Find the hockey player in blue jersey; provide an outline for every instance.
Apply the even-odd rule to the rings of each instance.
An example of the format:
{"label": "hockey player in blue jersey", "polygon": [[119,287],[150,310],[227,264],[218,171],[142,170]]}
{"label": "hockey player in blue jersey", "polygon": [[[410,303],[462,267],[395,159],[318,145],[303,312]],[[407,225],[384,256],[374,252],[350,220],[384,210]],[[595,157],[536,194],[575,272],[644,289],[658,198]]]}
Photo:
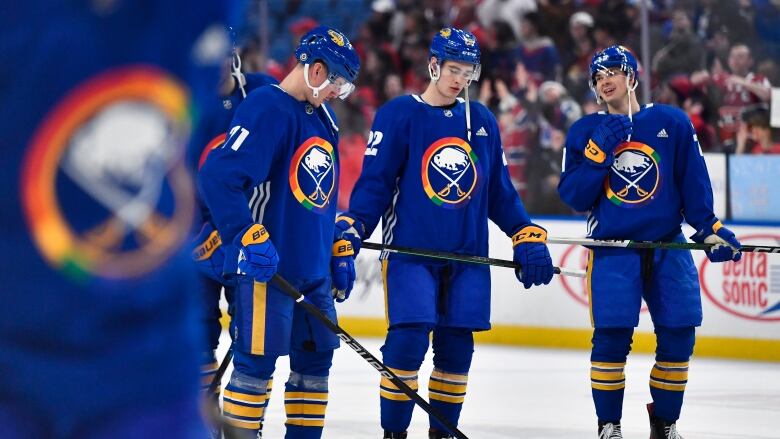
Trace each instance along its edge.
{"label": "hockey player in blue jersey", "polygon": [[2,191],[3,233],[0,270],[3,317],[0,326],[0,437],[5,439],[54,438],[203,438],[206,434],[198,409],[197,367],[202,335],[194,284],[195,272],[186,243],[194,209],[194,184],[184,158],[193,108],[214,97],[213,89],[199,89],[193,84],[216,83],[221,60],[228,54],[214,49],[228,46],[222,31],[229,1],[117,2],[58,2],[32,0],[4,5],[0,20],[0,61],[5,66],[23,66],[24,74],[2,74],[0,127],[3,156]]}
{"label": "hockey player in blue jersey", "polygon": [[[589,237],[599,239],[658,241],[684,241],[680,226],[684,219],[695,229],[694,241],[716,244],[706,255],[713,262],[738,261],[740,244],[733,233],[723,226],[713,213],[713,194],[704,159],[691,123],[685,113],[675,107],[649,104],[640,107],[633,91],[638,83],[636,58],[623,46],[612,46],[594,55],[590,66],[591,86],[598,99],[606,103],[608,111],[585,116],[571,127],[568,134],[559,191],[562,199],[577,211],[588,211],[587,232]],[[653,402],[649,405],[652,439],[680,439],[676,424],[680,414],[695,337],[695,329],[703,320],[697,271],[689,251],[592,248],[588,264],[588,283],[593,331],[591,361],[591,388],[598,418],[599,438],[622,438],[620,422],[625,381],[624,368],[631,345],[633,332],[638,323],[641,300],[645,300],[654,324],[657,342],[656,361],[650,375],[650,391]]]}
{"label": "hockey player in blue jersey", "polygon": [[[204,302],[203,320],[206,333],[206,345],[201,357],[201,388],[208,406],[218,412],[219,385],[215,386],[213,395],[205,395],[213,381],[219,365],[216,358],[216,354],[222,329],[220,321],[221,315],[219,304],[222,289],[224,288],[226,301],[232,303],[234,284],[223,277],[224,255],[221,238],[211,220],[211,215],[203,202],[198,198],[200,216],[196,235],[194,239],[192,256],[198,268],[198,285]],[[196,122],[189,150],[189,160],[191,169],[196,173],[213,149],[219,148],[224,142],[236,108],[251,91],[264,85],[277,83],[276,79],[263,73],[243,73],[241,66],[241,57],[235,48],[229,59],[223,66],[223,70],[218,89],[218,94],[201,109],[200,116]]]}
{"label": "hockey player in blue jersey", "polygon": [[236,111],[225,145],[212,151],[200,171],[199,182],[202,194],[223,241],[225,256],[223,274],[237,280],[231,331],[234,341],[233,373],[223,395],[223,409],[229,431],[236,437],[256,437],[261,430],[268,385],[279,356],[290,355],[291,374],[285,386],[286,438],[319,438],[322,433],[328,396],[328,376],[334,350],[340,344],[337,337],[268,281],[277,271],[325,313],[335,321],[334,295],[341,301],[348,296],[354,280],[353,249],[347,240],[334,241],[334,219],[336,214],[338,174],[338,128],[333,113],[324,101],[350,95],[359,69],[359,61],[352,45],[340,31],[322,26],[304,35],[295,53],[299,64],[277,85],[262,87],[249,94]]}
{"label": "hockey player in blue jersey", "polygon": [[[430,46],[429,71],[431,80],[424,94],[398,97],[379,108],[370,134],[362,171],[352,193],[349,210],[337,218],[337,238],[346,238],[357,243],[372,233],[381,216],[383,220],[383,243],[482,256],[488,256],[488,219],[492,220],[513,240],[515,261],[522,266],[521,280],[525,288],[550,282],[553,274],[552,262],[545,243],[546,230],[532,223],[511,183],[505,163],[496,119],[484,105],[468,101],[468,85],[480,76],[480,51],[474,35],[456,28],[445,28],[435,35]],[[454,262],[442,262],[396,254],[381,257],[386,296],[389,331],[382,350],[384,362],[412,388],[417,390],[419,369],[429,346],[429,335],[433,332],[434,369],[429,382],[429,402],[456,426],[464,399],[473,350],[473,332],[490,329],[490,273],[488,267]],[[383,378],[380,385],[381,424],[385,438],[406,438],[414,403],[388,380]],[[429,438],[449,438],[451,433],[431,417]],[[465,90],[466,100],[457,98]]]}

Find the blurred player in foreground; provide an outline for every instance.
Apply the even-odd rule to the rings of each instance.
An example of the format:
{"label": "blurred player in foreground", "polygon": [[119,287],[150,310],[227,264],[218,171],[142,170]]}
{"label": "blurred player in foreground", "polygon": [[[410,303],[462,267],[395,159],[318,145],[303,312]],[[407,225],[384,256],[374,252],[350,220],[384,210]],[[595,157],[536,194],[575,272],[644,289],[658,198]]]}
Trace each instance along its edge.
{"label": "blurred player in foreground", "polygon": [[[33,0],[6,5],[0,15],[2,82],[0,89],[3,164],[1,205],[3,213],[2,306],[4,313],[0,329],[0,438],[203,438],[206,434],[198,411],[197,356],[201,348],[198,301],[192,293],[195,276],[186,241],[194,209],[194,187],[184,159],[192,108],[202,104],[205,91],[186,84],[216,83],[220,63],[228,47],[224,29],[226,3],[216,1],[116,2],[52,2]],[[24,71],[10,74],[10,66]]]}

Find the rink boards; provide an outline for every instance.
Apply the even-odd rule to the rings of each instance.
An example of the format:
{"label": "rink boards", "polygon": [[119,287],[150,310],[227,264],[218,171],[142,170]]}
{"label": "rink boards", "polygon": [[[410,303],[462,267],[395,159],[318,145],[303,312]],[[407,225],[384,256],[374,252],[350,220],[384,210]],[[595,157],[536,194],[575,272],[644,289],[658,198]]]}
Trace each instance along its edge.
{"label": "rink boards", "polygon": [[[704,323],[697,333],[696,354],[701,356],[780,361],[780,254],[745,254],[740,263],[710,264],[703,252],[694,252],[694,259],[699,271],[704,311]],[[491,273],[493,286],[492,303],[492,330],[477,335],[479,342],[515,345],[578,348],[589,349],[591,329],[585,279],[556,276],[550,285],[524,290],[509,268],[493,267]],[[358,257],[358,279],[351,297],[347,302],[337,305],[340,324],[354,336],[383,336],[386,331],[384,298],[378,252],[364,249]],[[759,244],[780,245],[780,227],[728,225],[744,244]],[[584,270],[587,260],[587,249],[571,245],[550,245],[554,265]],[[584,220],[537,220],[548,229],[550,237],[583,237],[585,228]],[[643,306],[639,327],[634,338],[633,351],[654,352],[655,344],[649,314]],[[490,236],[490,257],[512,260],[511,241],[491,223]],[[374,233],[371,242],[380,242],[380,233]],[[692,230],[686,229],[686,236],[692,235]]]}

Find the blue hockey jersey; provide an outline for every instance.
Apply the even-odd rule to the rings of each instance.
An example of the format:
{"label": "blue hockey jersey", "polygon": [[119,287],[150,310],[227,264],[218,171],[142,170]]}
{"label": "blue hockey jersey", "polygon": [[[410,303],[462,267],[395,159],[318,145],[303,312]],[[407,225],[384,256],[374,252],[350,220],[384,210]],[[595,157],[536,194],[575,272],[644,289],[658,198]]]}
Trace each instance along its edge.
{"label": "blue hockey jersey", "polygon": [[[338,130],[335,118],[326,104],[316,108],[306,102],[298,101],[275,84],[255,90],[240,104],[233,119],[227,140],[223,146],[212,151],[200,170],[199,181],[201,192],[225,245],[230,245],[241,230],[252,222],[262,223],[267,229],[279,255],[279,274],[290,279],[317,279],[329,276],[338,190]],[[228,246],[225,256],[231,261],[237,250]]]}
{"label": "blue hockey jersey", "polygon": [[226,3],[220,1],[112,2],[57,2],[28,0],[3,4],[0,20],[0,122],[2,230],[0,272],[3,316],[0,320],[0,401],[56,428],[48,437],[73,437],[77,422],[115,419],[116,411],[133,412],[197,395],[197,368],[200,334],[196,299],[188,288],[195,277],[188,251],[183,245],[192,218],[194,185],[183,159],[189,132],[191,106],[202,96],[186,84],[203,73],[203,82],[216,83],[220,61],[227,55],[210,49],[229,46],[224,32]]}
{"label": "blue hockey jersey", "polygon": [[[378,109],[365,154],[362,172],[352,192],[348,214],[360,220],[365,226],[368,237],[383,217],[383,243],[388,244],[485,256],[488,252],[488,217],[509,235],[531,222],[517,193],[513,187],[505,164],[498,125],[492,113],[479,102],[471,102],[472,138],[467,140],[464,102],[460,99],[450,107],[433,107],[416,95],[397,97]],[[401,256],[393,254],[382,257],[396,258]]]}
{"label": "blue hockey jersey", "polygon": [[703,155],[690,120],[681,110],[670,106],[648,104],[633,116],[633,132],[630,141],[619,145],[615,151],[615,159],[611,167],[598,167],[588,164],[582,153],[593,131],[607,115],[602,112],[583,117],[570,128],[567,138],[559,192],[565,202],[578,211],[589,211],[587,226],[588,236],[596,239],[669,240],[681,232],[681,223],[684,218],[695,230],[710,229],[716,220],[713,210],[713,194]]}
{"label": "blue hockey jersey", "polygon": [[[188,163],[195,174],[205,161],[210,151],[221,146],[227,138],[227,131],[237,108],[244,99],[242,92],[237,86],[229,96],[217,97],[209,102],[202,110],[195,126],[188,151]],[[277,80],[269,75],[261,73],[247,73],[243,75],[246,80],[244,90],[247,94],[263,85],[276,84]],[[211,216],[201,198],[198,197],[201,218],[195,224],[198,228],[203,221],[210,221]]]}

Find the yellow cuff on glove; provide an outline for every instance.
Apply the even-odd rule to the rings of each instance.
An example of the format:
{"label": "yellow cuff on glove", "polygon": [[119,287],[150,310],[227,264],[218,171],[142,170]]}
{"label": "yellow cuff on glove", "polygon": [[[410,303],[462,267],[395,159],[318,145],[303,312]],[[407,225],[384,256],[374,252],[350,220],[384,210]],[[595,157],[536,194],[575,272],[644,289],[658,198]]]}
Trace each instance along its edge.
{"label": "yellow cuff on glove", "polygon": [[205,240],[195,246],[192,252],[192,259],[196,261],[201,261],[209,259],[213,254],[222,244],[221,238],[217,230],[213,230]]}
{"label": "yellow cuff on glove", "polygon": [[596,163],[601,164],[606,160],[606,155],[602,149],[590,138],[584,152],[585,157],[591,160]]}
{"label": "yellow cuff on glove", "polygon": [[352,245],[347,239],[341,239],[334,242],[332,249],[332,256],[354,256],[354,250]]}
{"label": "yellow cuff on glove", "polygon": [[264,226],[260,224],[254,224],[244,233],[241,239],[241,243],[243,246],[247,246],[251,244],[259,244],[264,242],[268,240],[270,236]]}
{"label": "yellow cuff on glove", "polygon": [[512,237],[513,247],[521,243],[545,243],[547,238],[547,232],[542,228],[535,225],[529,225],[516,232]]}

